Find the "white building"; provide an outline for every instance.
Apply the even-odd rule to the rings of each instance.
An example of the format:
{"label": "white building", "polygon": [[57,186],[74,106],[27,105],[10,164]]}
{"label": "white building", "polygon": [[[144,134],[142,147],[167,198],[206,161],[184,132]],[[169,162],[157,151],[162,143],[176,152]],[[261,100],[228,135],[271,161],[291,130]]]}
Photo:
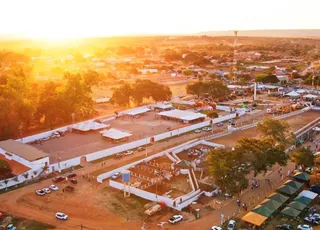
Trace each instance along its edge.
{"label": "white building", "polygon": [[31,169],[36,170],[41,168],[45,166],[49,166],[49,155],[36,148],[29,145],[18,142],[11,139],[8,140],[2,141],[0,143],[0,154],[4,155],[6,159],[15,161]]}

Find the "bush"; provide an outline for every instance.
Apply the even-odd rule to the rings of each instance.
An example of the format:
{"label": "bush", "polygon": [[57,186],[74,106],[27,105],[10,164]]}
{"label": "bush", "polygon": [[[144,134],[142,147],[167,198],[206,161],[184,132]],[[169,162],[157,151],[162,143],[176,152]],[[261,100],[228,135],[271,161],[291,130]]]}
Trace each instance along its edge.
{"label": "bush", "polygon": [[215,118],[219,117],[218,113],[213,111],[209,111],[208,113],[207,111],[207,116],[210,118]]}

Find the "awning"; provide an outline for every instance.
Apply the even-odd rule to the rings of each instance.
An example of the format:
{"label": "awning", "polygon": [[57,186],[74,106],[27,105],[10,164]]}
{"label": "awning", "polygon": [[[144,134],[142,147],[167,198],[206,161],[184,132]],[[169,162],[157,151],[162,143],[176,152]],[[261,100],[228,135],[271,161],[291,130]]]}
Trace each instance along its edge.
{"label": "awning", "polygon": [[99,133],[101,133],[103,137],[107,137],[108,138],[117,140],[120,139],[126,138],[131,136],[132,134],[118,130],[116,129],[112,128],[108,130],[104,130]]}
{"label": "awning", "polygon": [[274,211],[275,210],[270,210],[270,209],[264,206],[260,205],[256,206],[253,210],[252,208],[252,212],[259,214],[263,216],[267,217],[271,216]]}
{"label": "awning", "polygon": [[298,172],[293,176],[294,178],[295,179],[307,182],[308,180],[309,182],[310,176],[308,173],[303,172]]}
{"label": "awning", "polygon": [[289,202],[288,207],[291,207],[297,210],[301,210],[301,211],[305,209],[307,205],[297,201],[294,201],[290,203]]}
{"label": "awning", "polygon": [[300,196],[308,198],[313,200],[314,199],[318,196],[318,194],[307,190],[303,190],[298,196],[299,198]]}
{"label": "awning", "polygon": [[257,213],[251,212],[247,213],[244,217],[243,215],[242,220],[248,223],[252,224],[256,226],[261,226],[267,219],[268,218]]}
{"label": "awning", "polygon": [[279,193],[273,193],[266,199],[274,200],[282,204],[283,204],[290,198],[287,196],[283,195]]}
{"label": "awning", "polygon": [[277,189],[277,191],[283,194],[291,196],[292,195],[298,190],[294,188],[290,187],[292,186],[285,185],[283,185]]}
{"label": "awning", "polygon": [[287,185],[298,190],[302,188],[304,184],[303,183],[299,183],[299,182],[292,180],[290,180],[286,182],[285,181],[284,185]]}
{"label": "awning", "polygon": [[306,205],[306,206],[310,204],[312,201],[312,199],[302,196],[299,196],[292,201],[296,201]]}
{"label": "awning", "polygon": [[291,92],[286,94],[286,96],[292,97],[296,97],[300,96],[300,94],[294,91]]}
{"label": "awning", "polygon": [[261,205],[268,208],[269,210],[274,211],[278,210],[278,209],[282,204],[274,200],[266,199],[259,204]]}
{"label": "awning", "polygon": [[281,211],[281,214],[283,214],[294,218],[298,216],[301,212],[300,210],[297,210],[291,207],[287,207]]}

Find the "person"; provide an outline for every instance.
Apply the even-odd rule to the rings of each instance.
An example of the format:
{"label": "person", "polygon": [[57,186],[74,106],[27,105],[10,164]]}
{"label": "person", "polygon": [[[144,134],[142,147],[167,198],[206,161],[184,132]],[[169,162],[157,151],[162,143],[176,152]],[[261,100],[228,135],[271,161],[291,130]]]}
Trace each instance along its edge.
{"label": "person", "polygon": [[237,202],[237,206],[240,207],[241,202],[238,198]]}

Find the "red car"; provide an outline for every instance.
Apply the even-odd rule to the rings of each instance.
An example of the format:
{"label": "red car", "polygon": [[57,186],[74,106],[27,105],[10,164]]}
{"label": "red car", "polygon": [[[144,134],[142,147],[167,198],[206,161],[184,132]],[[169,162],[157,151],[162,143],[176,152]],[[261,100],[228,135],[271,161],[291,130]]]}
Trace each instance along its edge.
{"label": "red car", "polygon": [[71,173],[67,175],[67,178],[70,178],[68,179],[73,178],[77,176],[75,173]]}
{"label": "red car", "polygon": [[56,177],[52,180],[54,183],[57,183],[65,180],[65,177],[61,176],[58,176]]}

